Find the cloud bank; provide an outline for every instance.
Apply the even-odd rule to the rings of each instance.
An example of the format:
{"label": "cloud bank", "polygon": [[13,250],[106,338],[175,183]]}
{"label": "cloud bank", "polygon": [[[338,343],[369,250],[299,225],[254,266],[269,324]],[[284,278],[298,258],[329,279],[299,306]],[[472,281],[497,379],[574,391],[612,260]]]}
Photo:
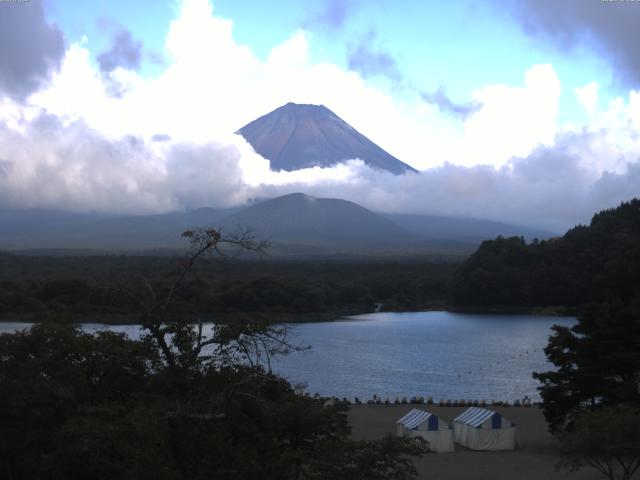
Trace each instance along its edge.
{"label": "cloud bank", "polygon": [[310,14],[308,18],[304,21],[304,25],[318,27],[329,30],[338,30],[343,28],[348,19],[353,8],[357,2],[354,0],[324,0],[322,7],[318,10]]}
{"label": "cloud bank", "polygon": [[130,70],[139,70],[142,58],[142,42],[134,40],[130,32],[126,29],[122,29],[114,36],[110,48],[97,55],[97,59],[101,72],[107,74],[119,67]]}
{"label": "cloud bank", "polygon": [[[588,84],[575,92],[591,119],[585,126],[558,125],[556,121],[561,85],[552,65],[536,65],[524,72],[521,85],[489,84],[474,90],[469,101],[478,106],[473,115],[452,116],[418,95],[401,101],[367,84],[362,75],[331,64],[310,62],[307,36],[301,30],[273,49],[266,60],[259,60],[248,48],[234,41],[232,22],[216,16],[207,0],[187,0],[170,26],[164,52],[169,64],[158,77],[142,77],[135,63],[119,62],[109,75],[126,87],[118,98],[110,95],[109,85],[82,44],[70,45],[50,83],[20,100],[5,86],[0,94],[0,208],[42,208],[125,213],[150,213],[206,206],[223,207],[242,204],[253,199],[300,191],[316,196],[346,198],[378,211],[478,217],[530,225],[560,231],[578,222],[588,221],[592,213],[640,194],[640,93],[634,91],[598,111],[598,85]],[[422,170],[419,174],[397,176],[369,169],[358,158],[328,169],[313,168],[294,172],[271,172],[268,161],[256,154],[240,136],[233,134],[239,127],[289,101],[323,104],[398,158]]]}
{"label": "cloud bank", "polygon": [[432,92],[421,92],[421,97],[425,102],[436,105],[441,111],[449,113],[457,117],[464,119],[480,110],[482,105],[477,102],[456,103],[448,96],[444,87],[440,86],[438,89]]}
{"label": "cloud bank", "polygon": [[638,45],[640,41],[640,9],[635,1],[571,0],[520,0],[516,3],[510,2],[515,15],[529,34],[548,38],[564,49],[571,48],[578,45],[587,45],[608,56],[614,64],[614,71],[622,76],[623,81],[635,87],[640,86],[640,57],[638,53]]}
{"label": "cloud bank", "polygon": [[45,18],[43,9],[42,0],[32,0],[28,2],[0,2],[0,90],[18,99],[23,99],[31,93],[43,86],[52,70],[59,68],[64,52],[64,39],[62,33],[56,25],[49,24]]}
{"label": "cloud bank", "polygon": [[399,82],[402,78],[395,58],[390,54],[379,48],[373,46],[376,39],[375,31],[369,31],[356,43],[350,45],[348,49],[347,62],[349,69],[359,73],[365,78],[372,76],[378,75],[386,77],[395,82]]}

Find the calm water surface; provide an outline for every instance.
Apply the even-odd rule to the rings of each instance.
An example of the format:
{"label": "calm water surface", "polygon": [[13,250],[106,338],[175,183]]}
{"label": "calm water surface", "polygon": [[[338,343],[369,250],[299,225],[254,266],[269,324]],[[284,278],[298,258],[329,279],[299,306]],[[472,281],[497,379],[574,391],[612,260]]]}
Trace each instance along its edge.
{"label": "calm water surface", "polygon": [[298,342],[312,345],[312,350],[284,357],[276,362],[275,369],[293,382],[306,382],[309,391],[328,395],[369,398],[374,394],[381,396],[431,396],[435,399],[491,399],[512,401],[525,395],[538,400],[537,383],[531,376],[532,371],[544,371],[552,368],[541,350],[546,346],[552,324],[573,325],[576,319],[525,315],[484,315],[441,312],[417,312],[413,313],[380,313],[357,316],[345,321],[295,325]]}
{"label": "calm water surface", "polygon": [[[311,345],[311,350],[280,357],[273,362],[273,369],[295,383],[306,383],[310,392],[329,396],[370,398],[374,394],[392,399],[397,396],[431,396],[435,399],[492,399],[513,401],[527,395],[533,399],[539,399],[531,372],[551,369],[542,350],[546,345],[552,324],[573,325],[576,319],[523,315],[486,315],[439,312],[417,312],[413,313],[381,313],[361,315],[334,322],[291,324],[295,340],[299,345]],[[93,331],[106,328],[125,333],[134,338],[140,333],[137,326],[107,326],[99,324],[83,324],[84,330]],[[26,328],[30,324],[0,323],[0,332]]]}

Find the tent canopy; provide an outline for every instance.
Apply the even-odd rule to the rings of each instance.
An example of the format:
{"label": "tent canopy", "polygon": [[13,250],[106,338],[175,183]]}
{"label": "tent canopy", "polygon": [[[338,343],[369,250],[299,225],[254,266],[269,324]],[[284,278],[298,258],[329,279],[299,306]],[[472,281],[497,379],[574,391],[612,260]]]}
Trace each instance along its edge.
{"label": "tent canopy", "polygon": [[452,427],[445,421],[441,420],[438,416],[426,411],[413,409],[397,421],[397,434],[423,438],[428,442],[430,451],[441,452],[454,452],[453,432]]}
{"label": "tent canopy", "polygon": [[471,407],[454,419],[454,437],[456,442],[468,448],[475,450],[513,450],[518,446],[515,425],[497,412],[477,407]]}
{"label": "tent canopy", "polygon": [[412,409],[410,412],[397,421],[398,424],[408,429],[419,429],[431,431],[436,431],[441,429],[441,427],[450,428],[446,422],[441,422],[437,416],[425,411],[416,409]]}
{"label": "tent canopy", "polygon": [[471,407],[454,419],[455,423],[463,424],[475,428],[487,428],[496,429],[512,427],[513,425],[510,421],[503,417],[497,412],[478,407]]}

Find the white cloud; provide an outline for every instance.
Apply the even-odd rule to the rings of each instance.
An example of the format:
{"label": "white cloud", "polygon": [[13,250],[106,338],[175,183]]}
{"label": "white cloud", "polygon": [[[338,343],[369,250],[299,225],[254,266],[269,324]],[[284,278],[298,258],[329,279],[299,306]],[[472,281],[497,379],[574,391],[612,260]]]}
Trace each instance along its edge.
{"label": "white cloud", "polygon": [[402,160],[420,169],[451,163],[467,165],[488,164],[500,167],[513,155],[525,155],[539,143],[547,143],[553,137],[560,85],[553,68],[547,65],[535,66],[525,74],[524,86],[490,85],[480,88],[473,93],[473,100],[481,102],[483,107],[463,124],[422,100],[417,93],[411,98],[399,100],[368,84],[358,74],[327,63],[312,63],[309,54],[309,40],[305,31],[297,31],[287,40],[273,49],[263,63],[245,46],[238,44],[233,37],[233,22],[215,16],[208,0],[188,0],[183,2],[180,16],[172,21],[166,41],[166,50],[172,62],[157,78],[142,78],[135,73],[119,69],[114,73],[126,92],[122,98],[110,98],[99,74],[92,64],[88,51],[82,45],[73,45],[67,53],[61,70],[49,90],[33,97],[32,102],[63,118],[82,118],[92,127],[112,138],[133,134],[149,138],[158,132],[169,133],[172,138],[204,143],[231,133],[250,121],[288,102],[324,104],[364,134]]}
{"label": "white cloud", "polygon": [[46,208],[87,211],[142,213],[159,213],[193,206],[214,205],[222,207],[244,203],[248,197],[248,187],[244,180],[240,166],[240,152],[233,144],[213,142],[198,144],[183,142],[150,143],[135,135],[112,140],[80,120],[64,120],[41,111],[30,120],[22,121],[20,129],[11,128],[10,124],[0,122],[0,159],[3,173],[0,177],[0,206],[4,208]]}
{"label": "white cloud", "polygon": [[579,102],[588,114],[591,116],[593,115],[597,106],[599,85],[594,81],[582,87],[576,87],[574,90]]}
{"label": "white cloud", "polygon": [[[0,100],[0,205],[27,206],[125,212],[157,212],[190,207],[238,205],[252,198],[298,191],[353,200],[377,210],[481,217],[560,229],[634,192],[640,146],[640,94],[632,91],[628,99],[618,98],[603,111],[598,110],[596,84],[590,84],[575,91],[585,108],[593,112],[590,125],[572,128],[556,125],[561,83],[552,65],[536,65],[524,73],[522,85],[486,85],[474,90],[471,100],[483,106],[463,122],[442,113],[419,97],[398,99],[368,84],[359,75],[329,63],[315,63],[310,60],[308,34],[299,30],[261,61],[246,47],[235,42],[232,22],[215,16],[207,0],[184,0],[180,14],[171,24],[165,46],[171,62],[161,74],[151,79],[118,67],[111,75],[124,87],[121,98],[112,98],[84,43],[69,46],[59,71],[48,88],[31,96],[26,106],[5,98]],[[233,132],[246,123],[288,102],[322,103],[389,152],[425,172],[399,176],[373,171],[356,159],[330,169],[313,168],[294,172],[271,172],[267,161]],[[160,133],[169,141],[153,142],[152,138]]]}
{"label": "white cloud", "polygon": [[513,87],[505,85],[487,85],[475,91],[472,98],[483,106],[478,113],[469,117],[465,124],[464,137],[461,142],[466,160],[455,162],[468,165],[485,164],[496,166],[505,165],[512,156],[525,156],[539,145],[549,145],[553,140],[556,130],[556,119],[561,88],[560,81],[551,65],[536,65],[525,73],[524,87]]}

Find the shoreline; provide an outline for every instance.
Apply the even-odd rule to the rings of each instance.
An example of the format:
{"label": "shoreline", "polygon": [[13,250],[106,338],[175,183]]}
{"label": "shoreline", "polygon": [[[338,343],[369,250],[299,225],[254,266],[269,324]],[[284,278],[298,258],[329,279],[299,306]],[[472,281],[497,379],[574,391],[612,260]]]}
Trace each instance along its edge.
{"label": "shoreline", "polygon": [[[279,313],[249,312],[229,312],[213,314],[199,314],[195,313],[186,315],[195,322],[199,318],[205,323],[244,321],[250,320],[277,324],[282,323],[310,323],[338,321],[356,315],[370,314],[376,312],[363,312],[345,311],[343,312]],[[69,314],[52,315],[45,312],[19,312],[15,313],[0,313],[0,323],[27,323],[54,322],[77,325],[86,323],[112,325],[140,325],[140,320],[136,314],[115,314],[95,313],[81,314],[75,313]]]}
{"label": "shoreline", "polygon": [[370,398],[365,400],[357,396],[351,397],[339,397],[333,396],[325,397],[315,394],[314,397],[320,398],[338,403],[357,406],[411,406],[414,408],[429,408],[433,407],[444,408],[456,408],[460,407],[467,408],[471,407],[490,408],[502,407],[507,408],[522,408],[541,407],[541,401],[533,401],[530,397],[526,396],[522,399],[507,400],[465,399],[439,399],[435,400],[431,397],[415,396],[408,397],[404,396],[400,397],[398,396],[391,400],[387,397],[384,400],[375,394]]}
{"label": "shoreline", "polygon": [[[212,323],[216,322],[227,323],[238,321],[254,321],[283,324],[331,322],[348,320],[354,316],[381,313],[404,313],[441,312],[465,314],[522,315],[535,315],[553,317],[574,317],[578,314],[577,309],[559,306],[527,308],[521,307],[456,307],[437,305],[436,306],[417,309],[402,309],[371,311],[362,311],[352,310],[348,311],[299,313],[287,312],[232,312],[200,314],[196,313],[188,315],[195,320],[199,318],[206,323]],[[94,323],[109,325],[136,325],[140,323],[137,314],[73,313],[52,314],[44,312],[17,312],[15,313],[0,313],[0,323],[38,323],[44,321],[73,324]]]}
{"label": "shoreline", "polygon": [[519,307],[493,307],[471,306],[447,306],[446,311],[454,313],[509,315],[534,315],[556,317],[576,317],[579,313],[579,307],[569,307],[558,305],[559,306]]}

